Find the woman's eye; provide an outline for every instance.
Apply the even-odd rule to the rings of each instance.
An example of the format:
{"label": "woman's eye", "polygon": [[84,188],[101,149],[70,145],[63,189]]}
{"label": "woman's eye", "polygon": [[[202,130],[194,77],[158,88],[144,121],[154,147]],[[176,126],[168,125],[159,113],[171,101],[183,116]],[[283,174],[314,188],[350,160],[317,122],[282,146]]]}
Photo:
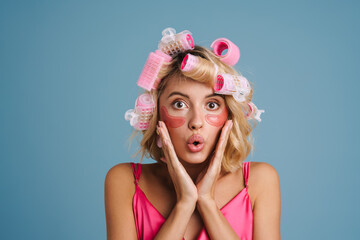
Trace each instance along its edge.
{"label": "woman's eye", "polygon": [[184,102],[180,101],[175,101],[173,104],[173,106],[177,109],[181,109],[185,107],[186,106]]}
{"label": "woman's eye", "polygon": [[210,102],[207,104],[207,108],[211,109],[209,110],[214,110],[219,108],[219,104],[215,102]]}

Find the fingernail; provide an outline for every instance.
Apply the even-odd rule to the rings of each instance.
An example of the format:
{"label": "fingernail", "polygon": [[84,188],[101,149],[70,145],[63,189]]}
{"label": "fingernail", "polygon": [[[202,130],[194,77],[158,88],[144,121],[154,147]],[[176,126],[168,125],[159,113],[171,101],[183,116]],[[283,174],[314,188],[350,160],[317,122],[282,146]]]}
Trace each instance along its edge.
{"label": "fingernail", "polygon": [[230,131],[233,125],[233,123],[231,119],[230,122],[228,126],[228,128]]}

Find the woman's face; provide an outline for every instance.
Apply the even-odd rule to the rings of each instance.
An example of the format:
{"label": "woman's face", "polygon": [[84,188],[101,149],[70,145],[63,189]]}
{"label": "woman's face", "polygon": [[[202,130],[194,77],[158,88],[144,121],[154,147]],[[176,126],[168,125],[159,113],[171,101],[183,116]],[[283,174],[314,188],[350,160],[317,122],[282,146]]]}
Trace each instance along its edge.
{"label": "woman's face", "polygon": [[168,82],[159,99],[159,106],[160,120],[165,122],[172,142],[179,160],[195,164],[204,162],[212,152],[217,142],[218,137],[228,117],[228,111],[223,98],[219,95],[215,94],[212,88],[204,84],[192,80],[178,81],[174,78],[168,80]]}

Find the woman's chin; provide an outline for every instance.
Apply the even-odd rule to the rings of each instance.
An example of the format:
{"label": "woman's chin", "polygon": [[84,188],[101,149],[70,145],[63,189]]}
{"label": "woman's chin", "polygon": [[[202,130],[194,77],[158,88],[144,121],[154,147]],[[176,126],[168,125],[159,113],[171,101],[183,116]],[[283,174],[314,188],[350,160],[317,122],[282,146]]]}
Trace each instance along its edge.
{"label": "woman's chin", "polygon": [[208,155],[207,155],[203,153],[197,152],[199,153],[184,154],[186,155],[182,157],[184,158],[181,158],[180,163],[181,161],[183,165],[186,164],[200,164],[204,163],[208,159]]}

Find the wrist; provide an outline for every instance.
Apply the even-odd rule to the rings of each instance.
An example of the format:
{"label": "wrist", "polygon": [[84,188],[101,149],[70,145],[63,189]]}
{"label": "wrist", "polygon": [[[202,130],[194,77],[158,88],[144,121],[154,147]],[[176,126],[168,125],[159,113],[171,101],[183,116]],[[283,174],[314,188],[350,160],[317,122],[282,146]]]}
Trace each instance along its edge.
{"label": "wrist", "polygon": [[175,207],[176,211],[181,212],[179,213],[184,213],[184,214],[188,213],[192,214],[194,212],[196,205],[196,201],[194,202],[190,202],[180,201],[176,203]]}
{"label": "wrist", "polygon": [[215,199],[209,194],[205,194],[207,195],[199,195],[197,200],[197,204],[206,204],[210,203],[215,202]]}
{"label": "wrist", "polygon": [[199,198],[197,202],[197,207],[200,212],[203,209],[208,209],[217,207],[215,200],[209,196],[202,196],[204,197],[199,197]]}

